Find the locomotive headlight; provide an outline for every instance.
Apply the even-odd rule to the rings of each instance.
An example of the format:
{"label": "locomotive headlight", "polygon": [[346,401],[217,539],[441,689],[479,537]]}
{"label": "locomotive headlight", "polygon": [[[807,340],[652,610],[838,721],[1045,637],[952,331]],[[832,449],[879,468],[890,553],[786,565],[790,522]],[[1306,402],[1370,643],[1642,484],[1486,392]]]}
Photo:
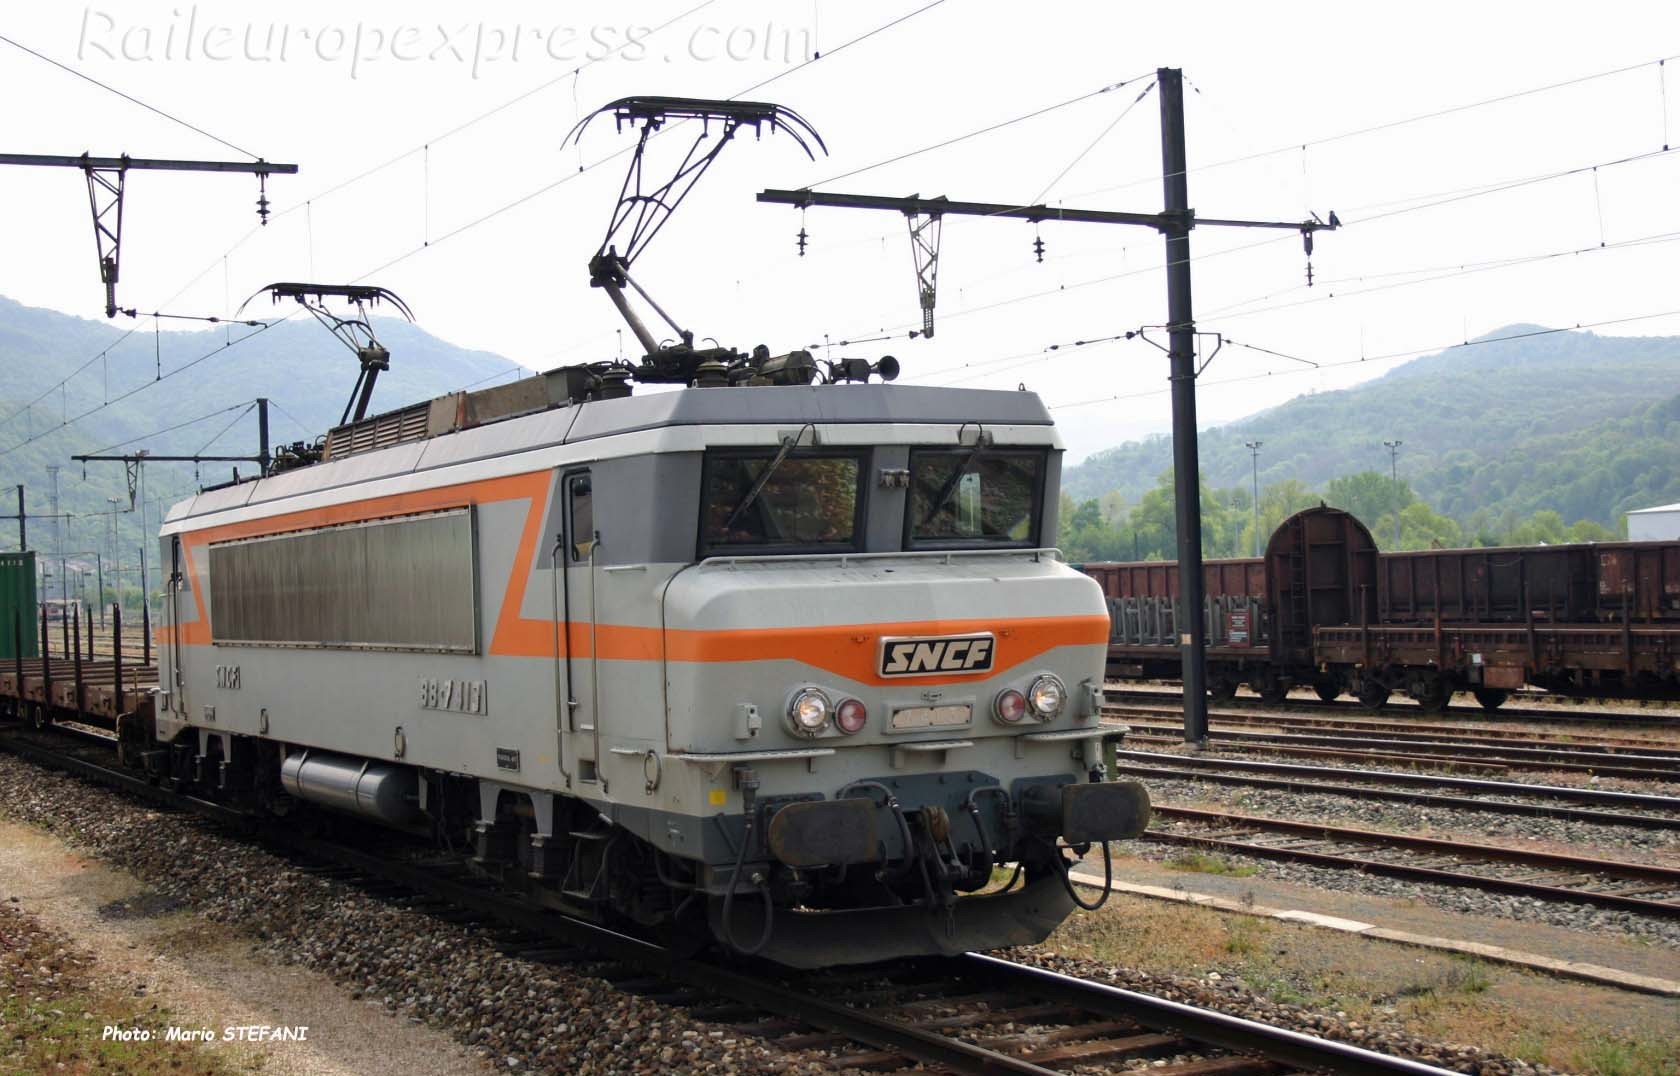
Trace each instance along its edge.
{"label": "locomotive headlight", "polygon": [[1065,687],[1060,679],[1050,674],[1044,674],[1033,681],[1027,693],[1027,701],[1034,715],[1042,721],[1049,721],[1058,715],[1064,707],[1067,695]]}
{"label": "locomotive headlight", "polygon": [[812,688],[805,688],[796,693],[791,700],[788,712],[789,718],[796,730],[808,735],[816,735],[828,724],[831,709],[829,700],[822,692]]}

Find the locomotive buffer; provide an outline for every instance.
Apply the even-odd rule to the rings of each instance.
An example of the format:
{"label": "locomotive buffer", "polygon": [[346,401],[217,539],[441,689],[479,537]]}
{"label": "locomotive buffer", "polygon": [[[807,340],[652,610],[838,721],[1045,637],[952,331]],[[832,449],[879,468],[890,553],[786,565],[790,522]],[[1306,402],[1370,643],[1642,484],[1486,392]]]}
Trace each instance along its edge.
{"label": "locomotive buffer", "polygon": [[[1172,387],[1176,518],[1184,624],[1179,625],[1179,642],[1183,657],[1184,741],[1201,745],[1207,733],[1204,605],[1195,380],[1212,356],[1197,367],[1189,236],[1195,226],[1299,230],[1307,255],[1311,255],[1314,232],[1338,228],[1341,223],[1332,211],[1328,221],[1281,222],[1197,217],[1188,200],[1182,74],[1180,69],[1158,69],[1165,207],[1159,214],[955,201],[945,198],[893,197],[796,190],[764,190],[756,198],[763,203],[897,211],[914,220],[954,215],[1152,227],[1164,236],[1166,247],[1170,379]],[[931,319],[931,295],[923,295],[924,311]],[[937,248],[927,254],[937,260]]]}

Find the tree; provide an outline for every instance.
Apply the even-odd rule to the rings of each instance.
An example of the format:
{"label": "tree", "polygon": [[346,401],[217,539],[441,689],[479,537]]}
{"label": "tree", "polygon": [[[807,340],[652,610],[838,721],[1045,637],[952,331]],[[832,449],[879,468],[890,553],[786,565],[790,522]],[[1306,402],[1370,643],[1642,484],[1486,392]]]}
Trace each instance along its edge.
{"label": "tree", "polygon": [[1110,491],[1099,497],[1098,502],[1101,508],[1104,523],[1112,527],[1117,526],[1123,522],[1127,514],[1127,501],[1118,491]]}
{"label": "tree", "polygon": [[1575,543],[1620,541],[1621,535],[1591,520],[1581,519],[1569,527],[1567,534],[1567,541]]}
{"label": "tree", "polygon": [[[1158,476],[1157,485],[1144,494],[1127,518],[1121,538],[1135,540],[1134,544],[1143,559],[1173,560],[1177,558],[1177,526],[1173,471],[1169,469]],[[1204,478],[1200,484],[1203,557],[1235,557],[1242,532],[1244,513],[1231,509],[1228,497],[1208,485]]]}
{"label": "tree", "polygon": [[[1463,530],[1456,521],[1435,511],[1422,501],[1413,501],[1400,512],[1401,538],[1399,548],[1403,550],[1438,548],[1457,548],[1464,545]],[[1392,512],[1378,520],[1372,532],[1381,545],[1383,538],[1394,534],[1394,517]]]}
{"label": "tree", "polygon": [[[1263,552],[1272,535],[1283,521],[1295,513],[1320,503],[1321,498],[1303,483],[1293,478],[1266,486],[1261,492],[1260,505],[1260,540],[1257,547]],[[1255,549],[1253,516],[1251,512],[1242,526],[1238,539],[1238,555],[1247,556]]]}
{"label": "tree", "polygon": [[1373,469],[1350,475],[1334,478],[1326,485],[1325,502],[1349,512],[1368,526],[1385,514],[1390,517],[1390,532],[1392,532],[1392,515],[1398,509],[1402,510],[1416,500],[1415,494],[1404,480],[1398,481]]}
{"label": "tree", "polygon": [[1102,514],[1097,499],[1090,499],[1083,502],[1074,510],[1070,523],[1070,528],[1074,531],[1099,527],[1103,524]]}
{"label": "tree", "polygon": [[1530,518],[1511,529],[1505,536],[1504,544],[1526,546],[1563,544],[1569,540],[1563,518],[1557,511],[1547,509],[1536,513]]}

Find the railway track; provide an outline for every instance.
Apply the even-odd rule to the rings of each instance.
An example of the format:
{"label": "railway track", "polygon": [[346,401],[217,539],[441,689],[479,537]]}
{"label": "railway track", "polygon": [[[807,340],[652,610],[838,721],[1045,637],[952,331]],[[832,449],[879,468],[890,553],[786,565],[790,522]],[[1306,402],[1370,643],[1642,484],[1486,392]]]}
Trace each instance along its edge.
{"label": "railway track", "polygon": [[225,805],[168,792],[111,764],[107,732],[88,726],[51,733],[30,733],[14,723],[0,723],[0,749],[266,841],[314,873],[325,873],[415,907],[485,926],[503,951],[535,963],[572,967],[616,981],[620,989],[644,994],[788,1048],[828,1048],[836,1065],[888,1069],[916,1066],[960,1073],[1052,1073],[1130,1068],[1142,1059],[1160,1076],[1268,1076],[1288,1073],[1439,1074],[1445,1069],[983,954],[811,973],[687,959],[648,940],[527,904],[471,872],[464,861],[395,842],[386,830],[357,841],[304,836],[294,827],[268,827]]}
{"label": "railway track", "polygon": [[[1586,707],[1576,710],[1553,706],[1516,707],[1508,704],[1490,712],[1476,704],[1453,703],[1439,713],[1426,712],[1410,701],[1398,698],[1392,699],[1379,711],[1373,711],[1352,700],[1340,699],[1330,702],[1292,696],[1277,704],[1265,704],[1257,697],[1241,697],[1223,707],[1249,706],[1271,712],[1289,712],[1372,717],[1381,714],[1407,720],[1414,714],[1421,719],[1435,721],[1445,718],[1485,727],[1519,723],[1544,723],[1601,726],[1639,725],[1680,730],[1680,709],[1627,711],[1597,710]],[[1172,705],[1182,699],[1181,691],[1166,689],[1150,689],[1110,682],[1103,693],[1111,702],[1123,700],[1129,703]],[[1529,697],[1539,699],[1556,697],[1533,692]]]}
{"label": "railway track", "polygon": [[[1385,734],[1357,729],[1325,730],[1319,732],[1249,731],[1227,727],[1229,723],[1245,723],[1217,713],[1210,715],[1209,740],[1224,747],[1286,755],[1421,763],[1484,773],[1527,771],[1561,772],[1680,784],[1680,750],[1630,750],[1590,745],[1484,743],[1464,738],[1422,734]],[[1150,714],[1123,707],[1105,708],[1104,716],[1123,721],[1129,728],[1128,742],[1168,744],[1182,741],[1182,726],[1149,721]]]}
{"label": "railway track", "polygon": [[[1646,829],[1680,831],[1680,797],[1607,792],[1554,786],[1467,779],[1431,778],[1422,775],[1381,771],[1335,770],[1285,764],[1191,757],[1153,752],[1118,750],[1116,772],[1139,777],[1206,782],[1214,784],[1405,803],[1419,806],[1475,811]],[[1481,795],[1449,795],[1423,790],[1429,788],[1463,790]],[[1520,800],[1481,798],[1490,796],[1521,796]],[[1600,809],[1590,803],[1620,809]],[[1641,810],[1666,813],[1637,813]]]}
{"label": "railway track", "polygon": [[[1224,723],[1287,729],[1319,729],[1411,738],[1446,738],[1460,742],[1487,745],[1550,746],[1595,752],[1651,752],[1680,758],[1680,733],[1657,738],[1490,726],[1471,723],[1437,723],[1414,720],[1329,715],[1319,716],[1268,712],[1263,708],[1252,710],[1223,706],[1209,709]],[[1171,719],[1181,718],[1181,708],[1162,706],[1105,705],[1105,712],[1150,718]]]}
{"label": "railway track", "polygon": [[1667,867],[1409,835],[1158,804],[1154,807],[1155,818],[1183,824],[1171,827],[1153,826],[1143,835],[1146,840],[1261,858],[1303,863],[1408,880],[1474,888],[1553,901],[1561,900],[1668,918],[1680,918],[1680,868]]}

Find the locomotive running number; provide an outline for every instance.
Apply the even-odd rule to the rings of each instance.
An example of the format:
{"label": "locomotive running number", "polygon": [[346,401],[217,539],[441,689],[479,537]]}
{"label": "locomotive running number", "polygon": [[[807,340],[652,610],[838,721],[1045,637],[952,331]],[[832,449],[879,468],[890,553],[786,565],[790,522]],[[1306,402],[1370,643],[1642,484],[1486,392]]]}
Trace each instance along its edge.
{"label": "locomotive running number", "polygon": [[487,713],[486,682],[482,680],[423,679],[420,683],[420,708],[479,715]]}

